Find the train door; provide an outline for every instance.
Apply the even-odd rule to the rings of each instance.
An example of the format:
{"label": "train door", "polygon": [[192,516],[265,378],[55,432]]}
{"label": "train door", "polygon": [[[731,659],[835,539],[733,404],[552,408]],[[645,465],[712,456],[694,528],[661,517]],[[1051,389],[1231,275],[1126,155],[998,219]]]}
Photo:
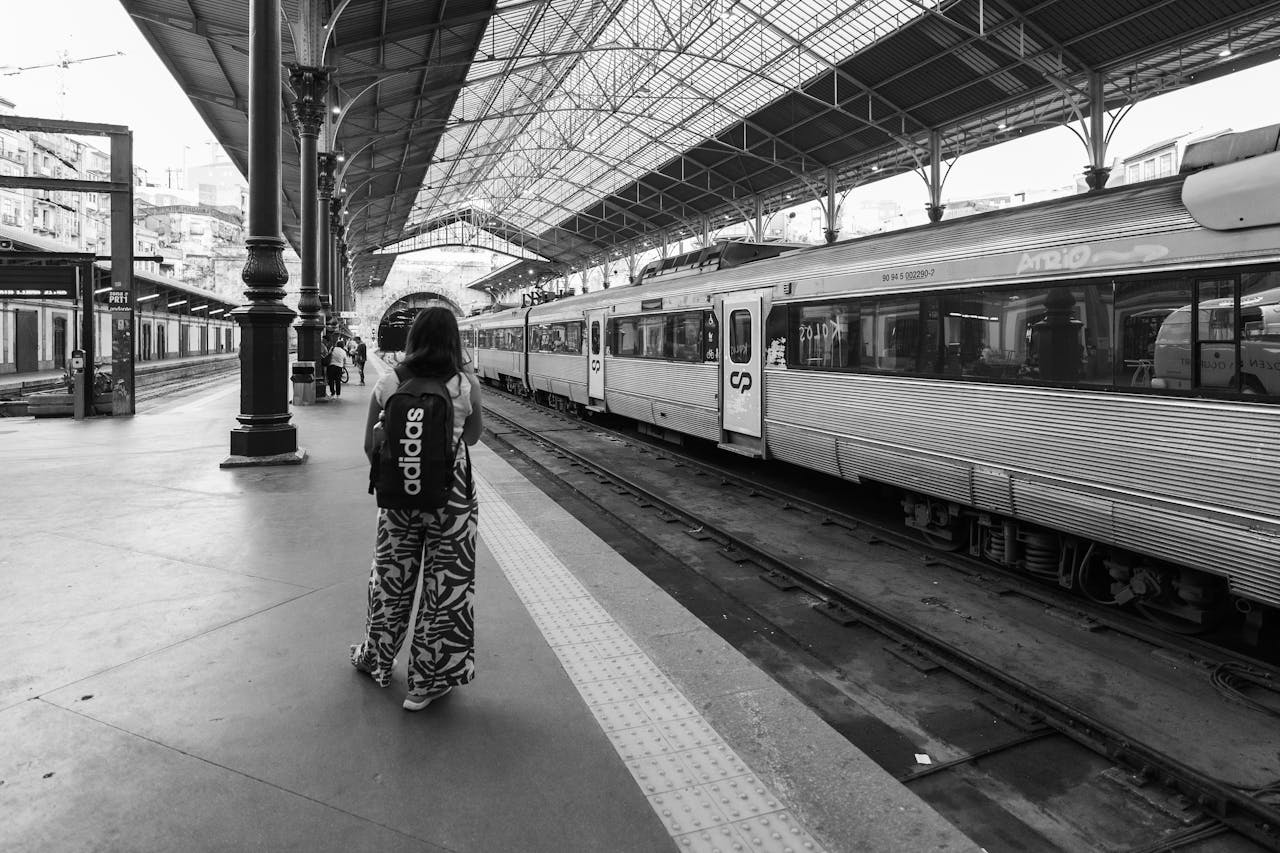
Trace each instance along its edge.
{"label": "train door", "polygon": [[759,293],[727,295],[722,301],[720,316],[721,344],[721,386],[722,448],[752,456],[762,456],[762,354],[761,350],[762,298]]}
{"label": "train door", "polygon": [[64,369],[66,365],[67,349],[67,318],[61,317],[53,317],[53,349],[52,354],[55,368]]}
{"label": "train door", "polygon": [[599,411],[605,410],[604,360],[606,316],[605,311],[592,311],[587,313],[588,390],[589,394],[588,408]]}
{"label": "train door", "polygon": [[14,353],[17,373],[36,372],[39,368],[39,312],[32,310],[15,310],[15,346]]}

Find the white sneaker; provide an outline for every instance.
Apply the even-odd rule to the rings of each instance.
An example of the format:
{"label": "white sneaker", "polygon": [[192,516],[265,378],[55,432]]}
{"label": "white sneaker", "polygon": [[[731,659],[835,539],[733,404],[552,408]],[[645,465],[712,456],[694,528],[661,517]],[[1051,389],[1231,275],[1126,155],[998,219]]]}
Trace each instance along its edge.
{"label": "white sneaker", "polygon": [[419,693],[413,692],[408,693],[403,703],[403,708],[410,711],[418,711],[424,709],[432,702],[448,694],[451,690],[453,686],[448,686],[432,691]]}

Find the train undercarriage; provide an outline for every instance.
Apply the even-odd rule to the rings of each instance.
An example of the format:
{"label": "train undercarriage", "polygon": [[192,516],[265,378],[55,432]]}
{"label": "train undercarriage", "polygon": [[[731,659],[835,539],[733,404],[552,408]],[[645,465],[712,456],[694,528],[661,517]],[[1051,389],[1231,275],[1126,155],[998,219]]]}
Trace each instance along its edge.
{"label": "train undercarriage", "polygon": [[1065,534],[1028,522],[970,508],[914,492],[896,490],[900,495],[906,525],[917,531],[930,546],[949,551],[964,551],[970,556],[1071,590],[1098,604],[1135,610],[1164,629],[1190,634],[1227,632],[1247,648],[1271,658],[1280,658],[1280,612],[1264,604],[1232,594],[1224,577],[1184,566],[1178,566],[1107,544]]}
{"label": "train undercarriage", "polygon": [[[1224,577],[1188,567],[1174,565],[1110,545],[1067,534],[1025,521],[975,509],[882,483],[900,499],[906,525],[918,532],[925,543],[938,550],[966,553],[973,558],[1053,584],[1081,595],[1097,604],[1136,611],[1161,628],[1185,634],[1226,634],[1245,648],[1280,662],[1280,611],[1265,604],[1232,594]],[[587,417],[584,407],[562,395],[528,389],[518,377],[504,376],[498,381],[484,381],[574,417]],[[641,431],[672,443],[682,444],[684,436],[638,422]]]}

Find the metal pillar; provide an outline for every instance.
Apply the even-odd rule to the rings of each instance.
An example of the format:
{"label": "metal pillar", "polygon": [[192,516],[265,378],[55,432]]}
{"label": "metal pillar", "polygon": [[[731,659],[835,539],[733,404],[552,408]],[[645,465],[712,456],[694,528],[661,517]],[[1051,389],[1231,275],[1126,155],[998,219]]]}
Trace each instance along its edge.
{"label": "metal pillar", "polygon": [[1100,72],[1091,72],[1089,76],[1089,101],[1090,107],[1088,144],[1090,160],[1090,164],[1084,173],[1088,187],[1092,191],[1103,189],[1109,177],[1111,169],[1106,166],[1107,140],[1105,125],[1106,108],[1103,85],[1104,77]]}
{"label": "metal pillar", "polygon": [[[321,282],[319,297],[321,303],[326,335],[332,326],[335,318],[333,302],[333,287],[332,280]],[[331,213],[326,211],[323,215],[322,223],[325,231],[331,229]],[[325,251],[330,253],[331,258],[332,247],[326,243]],[[331,200],[330,209],[332,204]]]}
{"label": "metal pillar", "polygon": [[941,135],[939,131],[934,130],[930,132],[929,145],[929,153],[930,163],[928,185],[929,197],[930,201],[926,208],[930,222],[939,222],[944,215],[945,205],[941,204],[942,183],[941,166]]}
{"label": "metal pillar", "polygon": [[[134,341],[136,321],[136,298],[133,279],[134,238],[133,219],[133,169],[132,132],[113,134],[110,138],[110,176],[113,183],[124,185],[123,189],[111,195],[111,291],[109,298],[112,350],[112,416],[135,414],[135,386]],[[89,356],[88,382],[92,383],[94,377],[92,352]]]}
{"label": "metal pillar", "polygon": [[221,467],[300,463],[305,460],[305,452],[298,450],[296,427],[289,422],[289,328],[296,314],[283,303],[288,274],[282,258],[284,244],[281,220],[281,0],[250,0],[250,25],[248,155],[249,178],[248,259],[242,272],[247,303],[230,312],[241,328],[241,414],[236,417],[241,425],[230,432],[230,456]]}
{"label": "metal pillar", "polygon": [[325,99],[328,83],[327,69],[290,64],[289,69],[294,98],[291,104],[291,116],[299,136],[300,160],[301,276],[298,307],[299,321],[296,327],[298,340],[298,364],[294,364],[293,381],[300,383],[314,382],[316,399],[324,397],[325,382],[319,367],[323,321],[320,315],[321,304],[319,294],[323,276],[317,277],[316,262],[316,238],[318,229],[317,190],[317,150],[319,133],[325,118]]}
{"label": "metal pillar", "polygon": [[340,313],[346,309],[345,305],[342,275],[345,246],[341,237],[342,231],[341,214],[342,204],[340,198],[332,198],[328,204],[328,218],[326,230],[326,246],[328,254],[329,286],[332,310],[331,321],[335,326],[339,325]]}
{"label": "metal pillar", "polygon": [[[333,192],[336,156],[330,153],[321,153],[315,158],[318,171],[318,180],[310,199],[316,206],[316,214],[311,228],[312,241],[308,249],[308,255],[316,269],[320,303],[332,294],[332,255],[329,208]],[[317,375],[316,394],[318,399],[324,398],[326,393],[325,377]],[[327,312],[320,325],[322,333],[327,337],[332,319]],[[331,301],[324,306],[328,309],[331,305]]]}
{"label": "metal pillar", "polygon": [[837,175],[836,170],[830,168],[826,170],[826,219],[827,226],[824,233],[825,240],[829,244],[835,242],[840,231],[839,224],[840,209],[836,202],[837,190]]}

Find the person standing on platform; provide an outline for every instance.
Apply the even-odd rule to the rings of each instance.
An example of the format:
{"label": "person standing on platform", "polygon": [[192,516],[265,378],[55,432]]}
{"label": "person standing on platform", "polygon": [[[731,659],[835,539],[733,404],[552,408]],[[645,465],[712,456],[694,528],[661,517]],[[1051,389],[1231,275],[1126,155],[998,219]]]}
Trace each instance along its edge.
{"label": "person standing on platform", "polygon": [[360,337],[356,336],[354,340],[356,346],[353,355],[353,362],[359,373],[360,385],[365,385],[365,366],[367,359],[367,347]]}
{"label": "person standing on platform", "polygon": [[326,374],[331,395],[335,397],[341,396],[342,380],[342,373],[348,362],[348,356],[345,349],[336,341],[330,351],[330,362],[326,370]]}
{"label": "person standing on platform", "polygon": [[475,577],[477,506],[468,447],[478,442],[482,428],[480,385],[469,362],[464,361],[456,319],[449,309],[435,306],[418,314],[406,338],[405,356],[397,370],[382,374],[372,390],[363,446],[372,463],[384,405],[404,380],[416,376],[442,379],[452,401],[454,465],[446,504],[439,509],[378,509],[375,550],[369,581],[365,635],[360,643],[350,647],[351,664],[385,688],[391,682],[394,659],[403,644],[421,573],[421,591],[410,645],[407,673],[409,690],[402,707],[416,712],[474,678],[473,598]]}

